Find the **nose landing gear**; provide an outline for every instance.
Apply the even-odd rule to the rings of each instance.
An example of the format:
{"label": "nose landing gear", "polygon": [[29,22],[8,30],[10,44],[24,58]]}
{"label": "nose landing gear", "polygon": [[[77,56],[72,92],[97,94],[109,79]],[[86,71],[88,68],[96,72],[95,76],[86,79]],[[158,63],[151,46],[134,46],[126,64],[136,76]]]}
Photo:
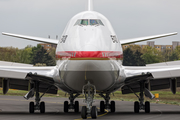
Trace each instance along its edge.
{"label": "nose landing gear", "polygon": [[81,116],[84,120],[85,119],[87,118],[87,115],[91,115],[92,119],[96,119],[98,114],[97,111],[97,110],[96,106],[92,106],[94,96],[96,93],[96,87],[94,85],[90,84],[89,80],[88,83],[82,87],[84,88],[82,90],[83,92],[81,93],[85,95],[85,99],[84,101],[87,105],[82,107]]}

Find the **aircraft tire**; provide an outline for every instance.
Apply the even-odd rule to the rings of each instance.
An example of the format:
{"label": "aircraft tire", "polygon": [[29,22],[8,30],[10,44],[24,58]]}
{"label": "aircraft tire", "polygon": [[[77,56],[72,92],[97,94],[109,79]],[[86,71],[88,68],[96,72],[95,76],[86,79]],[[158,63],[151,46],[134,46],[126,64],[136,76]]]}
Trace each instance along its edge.
{"label": "aircraft tire", "polygon": [[78,113],[79,111],[79,101],[75,101],[74,108],[74,112]]}
{"label": "aircraft tire", "polygon": [[81,116],[83,119],[87,119],[87,110],[86,106],[83,106],[81,112]]}
{"label": "aircraft tire", "polygon": [[145,113],[150,113],[150,103],[151,102],[147,101],[145,103]]}
{"label": "aircraft tire", "polygon": [[135,113],[139,113],[139,102],[137,101],[135,102],[134,103],[134,111]]}
{"label": "aircraft tire", "polygon": [[115,112],[115,101],[111,101],[111,112]]}
{"label": "aircraft tire", "polygon": [[64,104],[64,112],[67,113],[69,108],[68,101],[65,101]]}
{"label": "aircraft tire", "polygon": [[91,115],[92,119],[96,119],[97,117],[97,110],[96,106],[92,106]]}
{"label": "aircraft tire", "polygon": [[29,105],[29,113],[34,113],[34,102],[30,102]]}
{"label": "aircraft tire", "polygon": [[100,112],[103,113],[105,112],[105,106],[104,101],[100,101]]}
{"label": "aircraft tire", "polygon": [[40,105],[40,113],[45,113],[45,102],[41,102]]}

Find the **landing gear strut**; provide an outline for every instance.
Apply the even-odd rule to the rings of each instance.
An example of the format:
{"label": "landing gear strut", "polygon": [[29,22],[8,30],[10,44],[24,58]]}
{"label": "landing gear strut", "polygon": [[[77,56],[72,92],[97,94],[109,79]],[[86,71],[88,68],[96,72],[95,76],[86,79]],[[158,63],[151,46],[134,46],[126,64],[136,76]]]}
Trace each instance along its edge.
{"label": "landing gear strut", "polygon": [[89,80],[88,83],[85,85],[84,85],[82,90],[84,95],[85,95],[85,100],[84,100],[87,105],[88,106],[84,106],[82,107],[81,116],[83,119],[86,119],[88,114],[91,115],[92,119],[96,119],[98,114],[97,111],[97,110],[96,106],[92,106],[94,96],[96,93],[96,89],[94,85],[90,84]]}
{"label": "landing gear strut", "polygon": [[43,102],[40,102],[42,97],[43,97],[46,92],[52,87],[50,86],[49,86],[45,93],[43,93],[40,97],[39,90],[39,85],[40,85],[39,81],[34,81],[35,87],[35,92],[36,90],[35,97],[35,104],[34,102],[30,102],[29,105],[29,113],[34,113],[35,110],[40,110],[40,113],[45,113],[45,102],[41,101]]}
{"label": "landing gear strut", "polygon": [[67,100],[66,102],[65,100],[64,105],[64,112],[66,112],[66,114],[69,110],[70,109],[74,109],[74,112],[78,113],[79,111],[79,102],[77,101],[76,100],[74,104],[74,102],[75,98],[79,96],[81,94],[78,93],[75,95],[72,94],[74,93],[70,94],[69,101],[70,99],[70,105]]}
{"label": "landing gear strut", "polygon": [[102,93],[100,94],[99,95],[105,99],[105,104],[104,101],[100,101],[100,112],[103,113],[104,113],[105,109],[110,109],[111,112],[115,112],[115,101],[111,101],[109,104],[110,98],[109,96],[110,94],[103,95]]}
{"label": "landing gear strut", "polygon": [[35,104],[34,106],[34,102],[30,102],[29,105],[29,111],[30,113],[34,113],[35,110],[40,110],[40,113],[45,113],[45,103],[44,102],[40,102],[41,98],[39,94],[39,83],[37,80],[35,83],[35,88],[36,92],[35,97]]}
{"label": "landing gear strut", "polygon": [[134,111],[135,113],[139,113],[139,110],[145,110],[146,113],[150,113],[150,102],[148,101],[146,101],[144,105],[144,95],[145,85],[145,81],[141,81],[140,84],[140,92],[139,96],[135,93],[134,93],[139,99],[139,103],[138,101],[134,102]]}

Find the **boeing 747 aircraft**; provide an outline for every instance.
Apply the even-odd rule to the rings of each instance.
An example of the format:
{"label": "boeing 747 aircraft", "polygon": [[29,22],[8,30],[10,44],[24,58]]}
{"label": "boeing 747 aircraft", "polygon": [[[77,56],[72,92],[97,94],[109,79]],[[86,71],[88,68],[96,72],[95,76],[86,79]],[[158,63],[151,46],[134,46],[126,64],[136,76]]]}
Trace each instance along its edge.
{"label": "boeing 747 aircraft", "polygon": [[[3,32],[2,34],[5,35],[35,41],[47,43],[56,44],[57,46],[56,52],[57,64],[56,66],[48,67],[26,67],[4,66],[0,66],[0,77],[3,78],[3,91],[5,95],[9,88],[13,88],[30,91],[23,98],[28,99],[35,95],[35,103],[30,101],[29,108],[29,112],[33,114],[35,110],[40,110],[40,113],[45,113],[45,103],[41,101],[42,96],[46,93],[56,94],[59,88],[70,95],[69,100],[64,102],[64,112],[68,112],[72,108],[75,112],[79,112],[79,102],[74,100],[80,95],[84,93],[86,105],[82,107],[81,116],[85,120],[89,114],[95,120],[97,117],[97,110],[96,106],[93,106],[93,99],[95,94],[100,95],[104,100],[100,102],[100,112],[104,112],[106,108],[112,112],[115,112],[115,101],[110,101],[110,94],[121,88],[123,94],[133,93],[140,99],[134,103],[134,112],[137,113],[141,110],[145,110],[146,114],[150,112],[150,104],[148,101],[144,102],[144,95],[152,99],[155,96],[149,91],[167,88],[171,88],[172,92],[176,94],[176,86],[180,87],[179,81],[180,65],[152,66],[136,67],[124,66],[122,65],[123,55],[122,45],[144,41],[165,37],[178,34],[176,33],[171,33],[151,36],[124,40],[119,40],[111,24],[107,18],[98,12],[93,11],[93,0],[88,0],[88,6],[87,10],[76,15],[70,20],[62,35],[60,40],[55,40],[8,33]],[[44,93],[41,97],[39,94],[40,92]],[[135,94],[140,91],[140,95]]]}

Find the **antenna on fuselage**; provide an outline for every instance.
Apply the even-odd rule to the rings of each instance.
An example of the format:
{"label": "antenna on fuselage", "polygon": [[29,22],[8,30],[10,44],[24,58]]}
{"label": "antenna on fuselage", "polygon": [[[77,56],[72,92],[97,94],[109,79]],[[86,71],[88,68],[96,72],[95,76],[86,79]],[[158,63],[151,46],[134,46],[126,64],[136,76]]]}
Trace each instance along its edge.
{"label": "antenna on fuselage", "polygon": [[87,9],[89,11],[93,11],[93,0],[88,0]]}

